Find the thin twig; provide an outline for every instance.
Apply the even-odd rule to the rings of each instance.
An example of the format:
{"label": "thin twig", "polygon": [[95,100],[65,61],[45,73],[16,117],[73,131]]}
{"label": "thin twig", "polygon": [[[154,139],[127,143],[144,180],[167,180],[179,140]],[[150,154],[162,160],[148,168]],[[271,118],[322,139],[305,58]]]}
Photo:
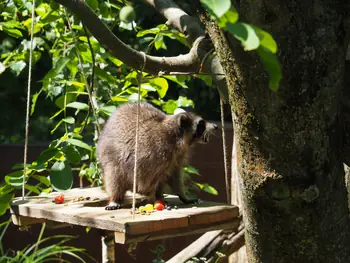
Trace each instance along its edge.
{"label": "thin twig", "polygon": [[[92,110],[96,121],[97,127],[97,132],[99,137],[100,133],[100,129],[99,125],[98,118],[94,105],[91,92],[90,86],[88,83],[86,75],[85,75],[82,63],[80,54],[77,48],[76,49],[77,55],[81,72],[89,95],[89,99],[92,106]],[[78,43],[76,37],[76,36],[71,26],[67,12],[66,7],[65,9],[65,13],[68,25],[72,33],[74,42],[75,42],[75,46],[78,47]]]}

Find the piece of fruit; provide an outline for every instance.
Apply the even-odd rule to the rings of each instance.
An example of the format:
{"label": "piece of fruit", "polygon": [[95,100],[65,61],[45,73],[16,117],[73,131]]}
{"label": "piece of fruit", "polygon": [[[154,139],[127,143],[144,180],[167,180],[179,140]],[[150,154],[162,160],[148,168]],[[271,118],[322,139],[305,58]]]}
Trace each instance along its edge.
{"label": "piece of fruit", "polygon": [[143,210],[144,212],[145,210],[145,206],[140,206],[138,209],[141,214]]}
{"label": "piece of fruit", "polygon": [[154,207],[154,209],[155,209],[159,211],[163,210],[165,207],[164,205],[160,203],[156,203]]}
{"label": "piece of fruit", "polygon": [[126,22],[124,23],[129,23],[135,20],[136,19],[136,15],[133,7],[131,6],[124,6],[120,11],[119,16],[121,21]]}
{"label": "piece of fruit", "polygon": [[152,204],[149,204],[145,205],[144,209],[147,211],[151,211],[155,209],[154,208]]}
{"label": "piece of fruit", "polygon": [[156,200],[155,203],[155,204],[160,203],[164,205],[165,205],[163,201],[164,200],[158,199],[160,200]]}
{"label": "piece of fruit", "polygon": [[55,197],[54,200],[56,204],[62,204],[64,201],[64,195],[62,194],[60,195]]}

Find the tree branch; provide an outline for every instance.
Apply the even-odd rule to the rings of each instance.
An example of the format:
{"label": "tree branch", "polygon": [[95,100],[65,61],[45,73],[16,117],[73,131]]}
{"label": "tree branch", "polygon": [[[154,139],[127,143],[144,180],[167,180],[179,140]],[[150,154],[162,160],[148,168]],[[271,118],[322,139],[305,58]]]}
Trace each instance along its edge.
{"label": "tree branch", "polygon": [[[102,45],[106,46],[110,53],[131,67],[137,69],[141,69],[143,65],[144,57],[142,53],[131,48],[124,43],[110,31],[110,30],[97,16],[83,0],[56,0],[56,2],[66,7],[72,12],[79,17],[83,24],[88,28],[91,33]],[[192,48],[187,54],[174,57],[159,57],[146,55],[146,64],[143,70],[152,74],[157,74],[161,71],[166,72],[178,71],[179,72],[198,72],[200,68],[200,57],[203,57],[205,52],[200,50],[201,48],[207,49],[205,48],[207,41],[202,37],[196,39]]]}
{"label": "tree branch", "polygon": [[201,26],[201,22],[189,15],[180,8],[177,4],[170,0],[143,0],[147,3],[152,6],[162,14],[167,20],[166,25],[170,27],[174,28],[178,30],[184,34],[189,44],[193,44],[196,39],[200,37],[206,36]]}
{"label": "tree branch", "polygon": [[221,230],[211,231],[204,234],[191,244],[166,262],[166,263],[170,263],[185,262],[189,260],[194,257],[199,258],[204,257],[208,260],[205,262],[216,262],[218,256],[215,252],[220,252],[226,255],[230,255],[236,251],[244,245],[244,227],[241,219],[237,221],[237,228],[230,232]]}

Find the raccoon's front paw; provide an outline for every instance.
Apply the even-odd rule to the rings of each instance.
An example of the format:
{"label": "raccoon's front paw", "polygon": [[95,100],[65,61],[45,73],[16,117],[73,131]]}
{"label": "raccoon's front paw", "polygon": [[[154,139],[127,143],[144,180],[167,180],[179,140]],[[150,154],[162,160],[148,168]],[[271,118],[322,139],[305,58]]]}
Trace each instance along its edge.
{"label": "raccoon's front paw", "polygon": [[121,208],[121,205],[119,203],[112,201],[105,207],[105,210],[117,210]]}

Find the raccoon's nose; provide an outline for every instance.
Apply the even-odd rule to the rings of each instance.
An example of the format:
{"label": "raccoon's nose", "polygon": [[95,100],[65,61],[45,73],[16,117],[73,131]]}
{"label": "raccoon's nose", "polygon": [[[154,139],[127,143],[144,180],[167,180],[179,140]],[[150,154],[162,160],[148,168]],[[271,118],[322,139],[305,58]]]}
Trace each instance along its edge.
{"label": "raccoon's nose", "polygon": [[219,127],[215,124],[213,124],[214,129],[217,130],[218,128]]}

